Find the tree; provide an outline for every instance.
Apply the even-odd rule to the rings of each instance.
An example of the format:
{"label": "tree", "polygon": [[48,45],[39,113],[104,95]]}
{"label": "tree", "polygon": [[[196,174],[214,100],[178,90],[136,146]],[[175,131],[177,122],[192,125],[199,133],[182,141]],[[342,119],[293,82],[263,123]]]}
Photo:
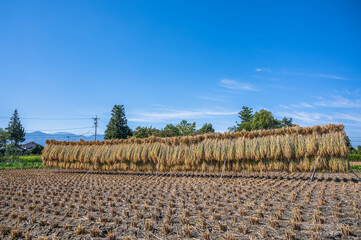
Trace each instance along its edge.
{"label": "tree", "polygon": [[8,134],[4,129],[0,128],[0,148],[6,148],[8,140]]}
{"label": "tree", "polygon": [[125,110],[123,105],[114,105],[113,109],[111,114],[112,116],[107,126],[107,130],[106,128],[105,133],[104,139],[124,139],[130,136],[132,136],[132,134],[131,130],[127,124],[127,120],[125,116]]}
{"label": "tree", "polygon": [[261,111],[255,113],[252,120],[251,125],[252,130],[266,129],[270,129],[279,128],[280,126],[280,122],[274,118],[271,112],[263,109],[259,110]]}
{"label": "tree", "polygon": [[191,123],[189,123],[185,120],[182,120],[176,127],[179,129],[180,135],[185,136],[189,136],[194,135],[194,134],[196,130],[196,124],[195,122]]}
{"label": "tree", "polygon": [[211,123],[206,123],[198,130],[197,130],[196,134],[203,134],[210,133],[214,133],[215,131]]}
{"label": "tree", "polygon": [[17,158],[18,158],[18,156],[22,154],[22,150],[14,143],[11,143],[7,145],[6,150],[6,156],[8,157],[12,156],[13,160]]}
{"label": "tree", "polygon": [[240,120],[241,118],[241,123],[247,122],[251,122],[252,121],[253,113],[252,115],[253,111],[253,108],[250,108],[246,106],[243,106],[242,109],[243,110],[238,113],[239,115]]}
{"label": "tree", "polygon": [[150,127],[144,127],[138,126],[133,133],[133,136],[137,138],[146,138],[152,136],[154,131],[159,129],[157,129]]}
{"label": "tree", "polygon": [[229,130],[234,132],[237,131],[247,130],[248,131],[252,130],[251,123],[251,122],[253,118],[253,109],[245,106],[243,106],[241,111],[237,114],[240,116],[237,116],[241,119],[241,123],[236,122],[236,126],[229,128]]}
{"label": "tree", "polygon": [[42,145],[38,144],[31,150],[30,154],[41,154],[44,148]]}
{"label": "tree", "polygon": [[25,131],[21,124],[17,110],[16,108],[14,111],[14,113],[10,120],[8,127],[8,128],[5,129],[8,131],[8,136],[9,140],[10,140],[16,144],[14,145],[18,145],[18,143],[25,141]]}
{"label": "tree", "polygon": [[151,136],[162,137],[170,137],[179,136],[181,135],[180,131],[177,127],[172,124],[167,124],[163,129],[159,129],[151,127],[144,127],[138,126],[133,133],[133,136],[137,138],[146,138]]}
{"label": "tree", "polygon": [[295,125],[293,124],[292,123],[292,118],[288,118],[284,117],[282,120],[278,120],[274,118],[273,114],[269,111],[262,109],[254,114],[252,114],[253,109],[245,106],[243,106],[241,111],[238,114],[240,115],[238,116],[241,120],[241,123],[236,122],[235,126],[229,128],[230,131],[240,131],[245,130],[247,131],[263,129],[271,129],[285,127],[290,127]]}
{"label": "tree", "polygon": [[169,137],[180,136],[181,134],[180,129],[176,126],[172,124],[167,124],[161,132],[162,132],[163,137]]}
{"label": "tree", "polygon": [[282,127],[291,127],[295,125],[293,124],[292,123],[292,118],[287,118],[285,117],[281,120],[280,125]]}

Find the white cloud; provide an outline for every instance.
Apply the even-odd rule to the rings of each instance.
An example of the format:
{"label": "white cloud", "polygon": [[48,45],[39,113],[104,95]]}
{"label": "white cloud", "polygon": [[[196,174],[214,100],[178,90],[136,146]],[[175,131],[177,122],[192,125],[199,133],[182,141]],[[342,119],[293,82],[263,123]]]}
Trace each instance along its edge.
{"label": "white cloud", "polygon": [[269,68],[256,68],[255,71],[258,72],[269,72],[272,70]]}
{"label": "white cloud", "polygon": [[282,72],[285,74],[295,75],[298,76],[302,76],[314,78],[322,78],[338,80],[347,80],[349,79],[340,76],[331,74],[315,73],[310,73],[292,72]]}
{"label": "white cloud", "polygon": [[254,87],[253,85],[247,83],[243,83],[233,80],[226,79],[222,79],[220,85],[221,86],[230,89],[236,90],[251,91],[257,91]]}
{"label": "white cloud", "polygon": [[[280,116],[282,116],[291,117],[291,118],[300,120],[306,123],[315,123],[322,124],[329,123],[331,122],[336,123],[344,121],[350,121],[351,123],[348,124],[358,123],[361,123],[361,115],[357,114],[334,113],[326,113],[328,114],[320,113],[296,112],[290,113],[284,112],[280,112],[275,115]],[[345,123],[346,126],[348,123]]]}
{"label": "white cloud", "polygon": [[295,112],[293,113],[277,113],[277,115],[282,115],[287,117],[291,117],[291,118],[300,120],[307,123],[313,123],[318,122],[322,119],[326,117],[326,115],[317,113],[296,112]]}
{"label": "white cloud", "polygon": [[198,98],[203,100],[212,101],[222,101],[222,99],[220,98],[215,97],[201,96],[195,96]]}
{"label": "white cloud", "polygon": [[331,95],[330,98],[327,99],[320,97],[320,101],[313,104],[324,107],[343,108],[361,108],[361,99],[354,99],[356,100],[346,98],[341,96]]}
{"label": "white cloud", "polygon": [[322,78],[334,79],[339,80],[347,80],[346,78],[335,75],[327,74],[306,74],[305,76],[315,77]]}
{"label": "white cloud", "polygon": [[307,103],[303,102],[302,102],[298,104],[282,105],[281,103],[280,107],[285,109],[300,108],[313,108],[313,106]]}
{"label": "white cloud", "polygon": [[291,109],[291,107],[286,105],[280,104],[279,107],[286,109]]}
{"label": "white cloud", "polygon": [[301,107],[310,108],[314,107],[313,106],[307,103],[301,102],[303,103],[301,103],[295,106]]}
{"label": "white cloud", "polygon": [[127,120],[130,122],[155,122],[151,120],[152,119],[140,118],[128,118]]}

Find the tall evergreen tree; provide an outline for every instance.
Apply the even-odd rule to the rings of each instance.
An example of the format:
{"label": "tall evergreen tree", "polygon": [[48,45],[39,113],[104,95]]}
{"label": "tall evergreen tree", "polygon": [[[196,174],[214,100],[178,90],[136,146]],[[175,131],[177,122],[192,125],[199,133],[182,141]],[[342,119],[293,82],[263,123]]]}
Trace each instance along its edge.
{"label": "tall evergreen tree", "polygon": [[229,130],[233,132],[245,130],[249,131],[252,130],[251,123],[251,122],[253,118],[253,109],[246,106],[243,106],[241,111],[238,114],[238,116],[241,120],[241,122],[236,122],[236,125],[229,128]]}
{"label": "tall evergreen tree", "polygon": [[9,140],[15,143],[15,145],[17,145],[21,142],[24,142],[25,140],[25,131],[21,124],[17,110],[16,108],[14,111],[14,112],[13,116],[12,116],[8,125],[8,128],[6,128],[8,135]]}
{"label": "tall evergreen tree", "polygon": [[239,115],[240,120],[241,118],[241,123],[248,122],[250,122],[252,120],[253,114],[253,108],[250,108],[246,106],[243,106],[242,109],[243,110],[238,113]]}
{"label": "tall evergreen tree", "polygon": [[127,120],[125,114],[125,110],[123,105],[114,105],[113,109],[111,114],[112,116],[109,122],[105,131],[105,139],[124,139],[130,136],[132,136],[132,132],[128,125],[127,124]]}

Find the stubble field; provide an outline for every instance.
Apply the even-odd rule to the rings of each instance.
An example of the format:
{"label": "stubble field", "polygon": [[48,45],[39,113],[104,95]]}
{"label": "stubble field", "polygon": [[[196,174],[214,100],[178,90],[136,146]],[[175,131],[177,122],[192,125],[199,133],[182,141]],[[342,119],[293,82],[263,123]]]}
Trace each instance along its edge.
{"label": "stubble field", "polygon": [[252,173],[247,172],[233,173],[226,173],[221,180],[217,174],[180,172],[156,175],[149,173],[112,173],[60,172],[54,169],[43,170],[22,170],[0,171],[0,239],[101,239],[105,238],[112,239],[361,239],[360,190],[361,186],[354,175],[343,173],[316,173],[315,181],[309,184],[310,173],[288,173],[284,172]]}

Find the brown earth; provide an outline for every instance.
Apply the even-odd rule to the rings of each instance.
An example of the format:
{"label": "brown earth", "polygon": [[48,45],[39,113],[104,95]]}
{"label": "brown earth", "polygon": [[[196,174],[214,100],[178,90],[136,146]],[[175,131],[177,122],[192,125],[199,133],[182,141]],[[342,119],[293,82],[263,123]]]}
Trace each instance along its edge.
{"label": "brown earth", "polygon": [[292,173],[280,172],[258,173],[227,173],[221,180],[217,174],[197,173],[175,173],[161,174],[157,177],[151,173],[118,173],[114,174],[77,172],[59,172],[55,170],[13,170],[0,172],[0,239],[14,239],[18,237],[28,239],[97,239],[172,239],[361,239],[361,200],[360,196],[361,184],[354,175],[342,173],[317,173],[314,181],[309,185],[310,173]]}

